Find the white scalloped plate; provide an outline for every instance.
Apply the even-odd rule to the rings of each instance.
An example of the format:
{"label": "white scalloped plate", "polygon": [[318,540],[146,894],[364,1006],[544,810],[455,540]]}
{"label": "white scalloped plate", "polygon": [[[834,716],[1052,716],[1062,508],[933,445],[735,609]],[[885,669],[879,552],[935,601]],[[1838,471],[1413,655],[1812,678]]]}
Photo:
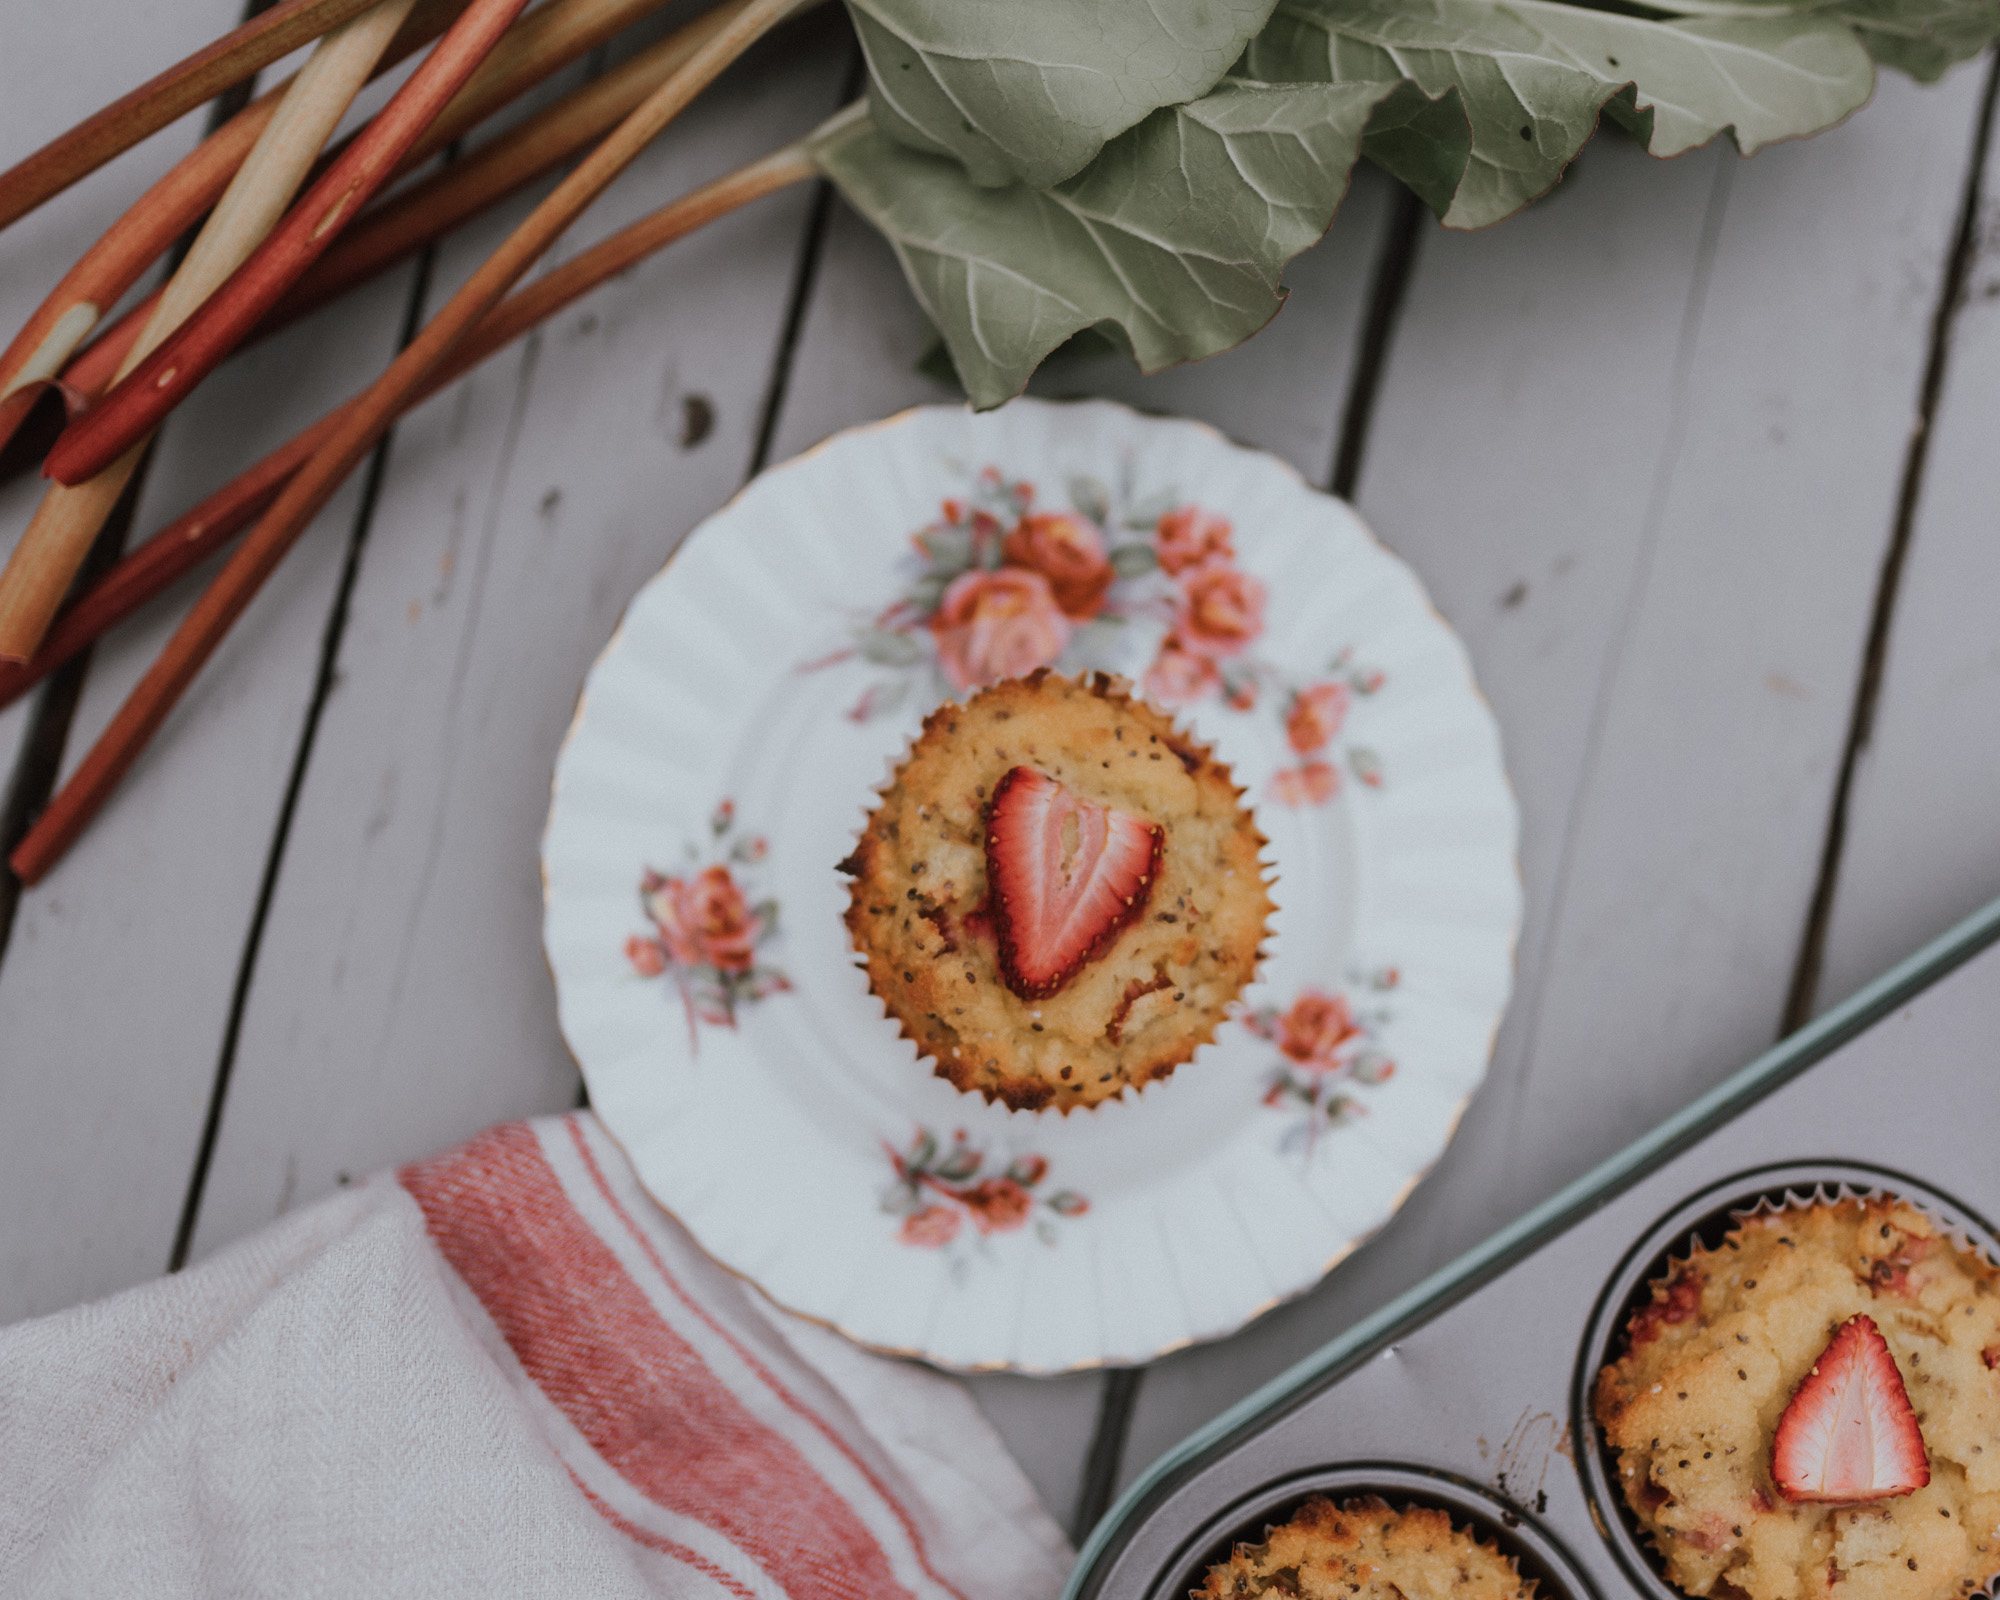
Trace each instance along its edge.
{"label": "white scalloped plate", "polygon": [[[932,407],[849,432],[758,479],[701,527],[638,597],[593,670],[559,762],[544,847],[547,943],[563,1025],[600,1115],[649,1189],[715,1257],[786,1306],[871,1345],[958,1368],[1047,1372],[1139,1360],[1228,1332],[1315,1282],[1390,1216],[1442,1151],[1484,1069],[1509,990],[1520,907],[1515,814],[1496,731],[1461,648],[1407,566],[1380,547],[1346,505],[1311,489],[1286,465],[1188,421],[1145,418],[1114,404],[1019,401],[991,414]],[[843,926],[847,880],[836,871],[925,712],[952,691],[941,663],[1028,665],[1059,644],[1058,670],[1107,667],[1181,695],[1175,709],[1248,786],[1276,877],[1270,953],[1238,1016],[1172,1078],[1087,1112],[1009,1113],[936,1079],[866,987]],[[1071,583],[1073,619],[1059,618],[1046,577],[951,577],[975,548],[990,561],[1024,511],[1087,513],[1118,574],[1099,602]],[[1227,520],[1227,548],[1186,564],[1215,517]],[[975,635],[971,624],[1011,595],[1016,621]]]}

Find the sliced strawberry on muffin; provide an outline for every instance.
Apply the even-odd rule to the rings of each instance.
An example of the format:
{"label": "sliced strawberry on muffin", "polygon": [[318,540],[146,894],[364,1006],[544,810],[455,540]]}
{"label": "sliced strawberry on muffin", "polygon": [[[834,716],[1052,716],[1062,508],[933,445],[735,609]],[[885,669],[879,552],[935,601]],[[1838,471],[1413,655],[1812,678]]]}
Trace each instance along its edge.
{"label": "sliced strawberry on muffin", "polygon": [[996,785],[988,808],[985,850],[990,898],[1003,977],[1011,991],[1025,999],[1044,999],[1058,992],[1144,911],[1165,843],[1165,829],[1131,812],[1083,799],[1032,766],[1015,766]]}
{"label": "sliced strawberry on muffin", "polygon": [[1798,1388],[1780,1418],[1773,1443],[1772,1474],[1780,1492],[1790,1501],[1869,1502],[1907,1495],[1929,1484],[1930,1470],[1921,1431],[1894,1359],[1874,1319],[1862,1313],[1843,1323]]}

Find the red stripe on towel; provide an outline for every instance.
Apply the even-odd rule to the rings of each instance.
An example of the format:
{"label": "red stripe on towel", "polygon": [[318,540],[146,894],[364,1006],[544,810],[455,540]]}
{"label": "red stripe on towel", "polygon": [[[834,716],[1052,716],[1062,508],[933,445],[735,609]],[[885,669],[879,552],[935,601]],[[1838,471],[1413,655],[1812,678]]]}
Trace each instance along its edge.
{"label": "red stripe on towel", "polygon": [[946,1592],[960,1600],[967,1598],[933,1568],[914,1520],[866,1462],[820,1414],[790,1392],[773,1372],[706,1310],[675,1278],[649,1239],[613,1191],[588,1143],[577,1116],[571,1115],[563,1119],[597,1189],[676,1297],[725,1341],[787,1407],[810,1423],[853,1465],[898,1520],[923,1571]]}
{"label": "red stripe on towel", "polygon": [[398,1178],[423,1210],[432,1239],[495,1322],[527,1374],[614,1470],[655,1504],[708,1526],[747,1554],[795,1600],[872,1600],[905,1594],[871,1532],[790,1441],[757,1419],[654,1308],[566,1198],[531,1129],[514,1123],[490,1131],[448,1155],[403,1169]]}

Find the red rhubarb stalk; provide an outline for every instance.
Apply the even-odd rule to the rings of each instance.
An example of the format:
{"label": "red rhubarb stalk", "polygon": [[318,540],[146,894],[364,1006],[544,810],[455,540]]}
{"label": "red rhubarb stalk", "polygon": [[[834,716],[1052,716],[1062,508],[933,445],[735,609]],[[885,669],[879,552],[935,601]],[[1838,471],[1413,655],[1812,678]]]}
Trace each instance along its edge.
{"label": "red rhubarb stalk", "polygon": [[696,49],[744,8],[749,0],[728,0],[635,57],[481,146],[473,153],[371,210],[294,285],[255,333],[261,338],[314,310],[388,268],[573,157],[614,126],[691,57]]}
{"label": "red rhubarb stalk", "polygon": [[0,175],[0,229],[7,226],[135,144],[265,66],[370,8],[377,0],[284,0],[275,6],[108,105]]}
{"label": "red rhubarb stalk", "polygon": [[[281,488],[330,433],[341,412],[335,411],[282,446],[129,553],[59,617],[32,661],[0,663],[1,708],[130,616],[231,541],[269,506]],[[802,146],[789,146],[693,192],[620,231],[509,296],[464,337],[406,406],[420,403],[531,328],[653,252],[753,200],[813,176],[816,170]]]}
{"label": "red rhubarb stalk", "polygon": [[536,208],[357,400],[230,557],[93,747],[12,854],[11,863],[24,884],[36,882],[58,861],[110,794],[298,536],[463,336],[488,313],[577,216],[723,68],[792,9],[795,0],[755,0],[637,109]]}
{"label": "red rhubarb stalk", "polygon": [[[163,341],[244,262],[275,226],[313,162],[410,10],[414,0],[380,0],[374,9],[348,21],[322,39],[202,229],[123,361],[120,377]],[[37,650],[60,602],[143,453],[145,434],[87,481],[50,487],[0,575],[0,659],[27,659]]]}
{"label": "red rhubarb stalk", "polygon": [[437,153],[513,99],[663,6],[667,0],[546,0],[512,26],[479,67],[475,75],[418,140],[403,164],[403,171]]}
{"label": "red rhubarb stalk", "polygon": [[[125,295],[155,261],[217,202],[283,100],[292,80],[288,79],[252,103],[166,173],[80,259],[49,294],[0,357],[0,445],[9,440],[34,403],[35,391],[20,388],[52,375],[90,332],[104,312]],[[378,72],[422,47],[446,28],[465,0],[421,0],[378,66]]]}
{"label": "red rhubarb stalk", "polygon": [[62,484],[89,480],[144,439],[171,409],[228,354],[358,213],[426,127],[455,95],[523,6],[526,0],[474,0],[405,84],[228,281],[56,442],[44,470]]}
{"label": "red rhubarb stalk", "polygon": [[[96,325],[99,308],[114,303],[214,198],[262,127],[283,85],[242,114],[221,146],[213,139],[182,164],[196,169],[190,182],[178,167],[169,177],[181,193],[178,205],[149,196],[59,286],[0,359],[0,409],[0,447],[10,440],[36,402],[38,381],[51,375]],[[515,21],[472,78],[405,155],[397,172],[406,173],[514,98],[658,8],[665,0],[549,0]],[[382,235],[372,233],[366,255],[346,255],[346,248],[369,219],[365,215],[306,276],[319,286],[308,305],[299,303],[296,290],[256,331],[261,338],[362,278],[361,261],[372,260],[386,266],[401,256],[381,253]],[[157,291],[77,355],[61,377],[76,393],[93,398],[107,389],[157,299]],[[463,0],[424,0],[405,25],[377,72],[435,37],[461,6]],[[472,161],[491,184],[494,170],[483,148]],[[708,19],[698,17],[673,38],[701,30]],[[321,276],[338,258],[345,262],[337,279]],[[73,320],[52,340],[51,333],[66,314]],[[401,253],[407,254],[446,228],[442,226]],[[605,76],[623,81],[629,74],[622,67]],[[40,363],[30,363],[30,354],[44,346]],[[662,47],[656,46],[642,58],[654,59]],[[451,202],[456,190],[433,200]]]}
{"label": "red rhubarb stalk", "polygon": [[[746,1],[729,0],[628,61],[485,144],[469,156],[365,212],[299,280],[245,342],[265,338],[409,256],[575,154],[629,112]],[[93,399],[107,389],[156,299],[154,295],[125,314],[62,369],[62,381],[80,396]],[[514,45],[515,35],[564,5],[559,2],[526,16],[495,51]],[[406,171],[438,132],[434,126],[402,165]],[[449,108],[454,113],[480,85],[476,78]],[[495,63],[490,57],[479,78]]]}
{"label": "red rhubarb stalk", "polygon": [[[8,393],[1,405],[23,415],[33,396],[22,397],[21,387],[54,375],[113,303],[120,299],[169,246],[214,205],[276,111],[283,94],[274,90],[248,107],[171,169],[84,254],[40,305],[0,357],[0,390]],[[4,410],[0,410],[0,440],[15,431]]]}

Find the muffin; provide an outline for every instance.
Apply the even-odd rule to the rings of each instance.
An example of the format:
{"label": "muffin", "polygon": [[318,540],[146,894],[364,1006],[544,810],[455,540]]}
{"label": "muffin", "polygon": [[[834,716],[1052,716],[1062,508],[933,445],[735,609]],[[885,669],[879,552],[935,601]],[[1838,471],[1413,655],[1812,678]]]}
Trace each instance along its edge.
{"label": "muffin", "polygon": [[1941,1235],[1923,1213],[1892,1197],[1802,1203],[1747,1216],[1714,1250],[1698,1245],[1651,1287],[1651,1300],[1629,1320],[1626,1351],[1599,1375],[1594,1402],[1626,1501],[1660,1553],[1668,1579],[1691,1596],[1748,1596],[1753,1600],[1940,1600],[1973,1592],[2000,1571],[2000,1271]]}
{"label": "muffin", "polygon": [[1415,1506],[1397,1511],[1374,1496],[1337,1506],[1319,1495],[1308,1501],[1288,1523],[1269,1530],[1262,1545],[1239,1545],[1228,1560],[1211,1567],[1194,1600],[1232,1600],[1263,1595],[1294,1597],[1300,1600],[1529,1600],[1536,1585],[1521,1576],[1512,1560],[1453,1525],[1443,1510]]}
{"label": "muffin", "polygon": [[1259,859],[1264,842],[1225,767],[1117,681],[1097,673],[1079,682],[1043,670],[933,711],[841,869],[853,877],[846,921],[874,992],[942,1078],[1017,1110],[1085,1107],[1167,1075],[1208,1041],[1254,974],[1271,905]]}

